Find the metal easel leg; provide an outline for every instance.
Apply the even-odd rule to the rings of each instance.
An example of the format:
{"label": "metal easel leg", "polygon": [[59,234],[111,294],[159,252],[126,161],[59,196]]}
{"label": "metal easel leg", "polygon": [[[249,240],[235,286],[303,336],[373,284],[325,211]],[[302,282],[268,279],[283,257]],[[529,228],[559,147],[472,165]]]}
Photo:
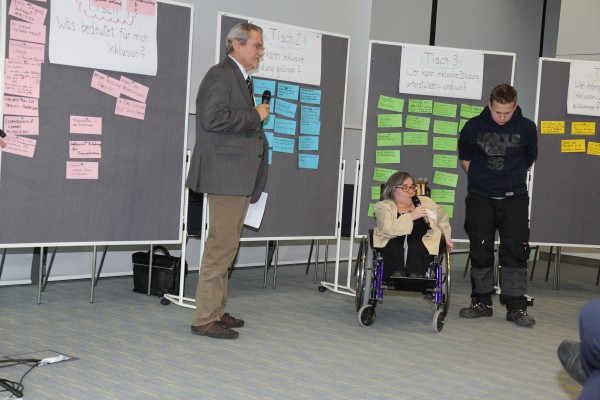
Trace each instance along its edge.
{"label": "metal easel leg", "polygon": [[95,244],[93,247],[92,273],[91,271],[91,288],[90,303],[93,303],[94,299],[94,291],[96,279],[96,269],[97,259],[96,261],[97,255],[97,247]]}
{"label": "metal easel leg", "polygon": [[106,245],[103,251],[103,252],[97,274],[96,273],[96,278],[94,286],[97,286],[98,281],[100,277],[103,266],[108,247],[108,245]]}
{"label": "metal easel leg", "polygon": [[[49,263],[43,280],[42,291],[45,291],[53,264],[55,257],[57,249],[55,246]],[[47,250],[45,250],[41,252],[40,257],[43,259],[45,259],[47,255]]]}
{"label": "metal easel leg", "polygon": [[561,247],[557,245],[556,250],[555,263],[554,270],[553,285],[553,289],[559,290],[560,288],[560,265]]}
{"label": "metal easel leg", "polygon": [[2,251],[2,255],[0,263],[0,280],[1,278],[3,269],[5,260],[6,253],[7,249],[5,247]]}

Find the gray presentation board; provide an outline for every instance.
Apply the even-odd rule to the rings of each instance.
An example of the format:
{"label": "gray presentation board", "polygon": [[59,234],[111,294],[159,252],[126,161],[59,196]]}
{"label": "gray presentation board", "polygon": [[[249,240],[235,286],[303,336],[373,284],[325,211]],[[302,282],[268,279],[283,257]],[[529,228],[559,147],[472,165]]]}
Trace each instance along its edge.
{"label": "gray presentation board", "polygon": [[[363,145],[359,197],[359,206],[356,219],[356,236],[364,236],[368,234],[368,230],[375,227],[375,220],[372,214],[372,207],[379,199],[378,189],[384,181],[375,179],[374,173],[377,168],[409,172],[415,179],[427,177],[432,193],[432,198],[436,199],[434,195],[450,196],[454,201],[437,201],[448,209],[452,216],[450,220],[453,239],[469,240],[464,230],[464,200],[466,196],[466,175],[459,165],[457,159],[456,165],[448,168],[434,168],[434,155],[458,155],[457,150],[434,150],[434,141],[437,137],[458,139],[458,135],[433,134],[434,123],[438,120],[461,123],[461,105],[467,105],[483,107],[488,103],[490,91],[499,83],[512,83],[515,55],[510,53],[500,53],[484,52],[483,77],[481,98],[477,100],[443,97],[436,97],[399,93],[400,66],[403,44],[395,43],[370,41],[370,67],[367,87],[363,134]],[[393,113],[378,107],[380,96],[387,96],[404,100],[402,114],[403,128],[378,128],[378,115]],[[408,104],[410,100],[432,100],[434,105],[438,102],[457,105],[456,118],[439,117],[430,114],[412,114],[408,112]],[[407,133],[412,130],[405,128],[406,118],[411,115],[430,118],[429,127],[425,144],[409,145],[405,142]],[[402,132],[402,145],[381,147],[377,143],[377,133]],[[376,150],[400,149],[400,163],[376,163]],[[437,184],[433,181],[435,170],[457,175],[456,187]]]}
{"label": "gray presentation board", "polygon": [[[183,185],[187,121],[192,7],[175,3],[159,2],[157,8],[157,36],[158,68],[156,76],[142,75],[105,70],[97,71],[118,80],[123,76],[149,87],[144,120],[115,115],[115,98],[90,87],[94,69],[49,63],[47,42],[44,62],[41,67],[41,82],[39,104],[39,135],[26,137],[36,140],[34,157],[2,153],[0,175],[0,216],[3,228],[0,232],[0,247],[22,247],[58,245],[148,243],[179,243],[182,236]],[[72,115],[102,117],[102,135],[70,134],[69,120]],[[69,153],[69,143],[73,140],[82,141],[101,140],[101,159],[71,159]],[[66,165],[68,161],[98,161],[98,179],[66,179]],[[15,19],[4,6],[4,47],[8,56],[10,22]],[[49,10],[53,2],[35,3]],[[50,24],[49,11],[44,25]]]}
{"label": "gray presentation board", "polygon": [[[320,132],[318,136],[318,150],[303,152],[318,155],[318,169],[298,168],[298,144],[301,106],[315,104],[305,104],[298,100],[285,100],[297,104],[296,121],[296,130],[293,136],[280,134],[270,129],[265,129],[266,132],[273,132],[274,137],[294,138],[294,153],[272,151],[267,184],[265,190],[268,194],[266,210],[259,230],[244,227],[242,239],[257,240],[261,238],[293,239],[302,238],[335,237],[336,233],[339,197],[341,157],[343,145],[344,113],[349,47],[350,38],[322,32],[321,77],[319,86],[302,84],[275,79],[277,87],[283,83],[298,85],[302,88],[321,90],[320,113]],[[220,35],[219,60],[226,56],[225,51],[226,36],[231,27],[240,22],[247,22],[250,18],[223,14],[220,21]],[[276,102],[278,98],[275,91],[270,102]]]}
{"label": "gray presentation board", "polygon": [[[551,245],[600,246],[600,238],[597,227],[600,216],[600,187],[597,183],[600,178],[600,156],[581,152],[561,152],[561,145],[564,140],[584,140],[586,150],[591,142],[599,142],[600,118],[594,116],[567,114],[567,99],[570,70],[571,60],[546,59],[542,58],[539,65],[538,88],[537,121],[539,133],[539,154],[534,166],[531,205],[531,242]],[[573,135],[571,128],[573,122],[589,122],[595,124],[595,131],[593,135]],[[563,134],[545,133],[542,124],[546,121],[563,121],[565,129]]]}

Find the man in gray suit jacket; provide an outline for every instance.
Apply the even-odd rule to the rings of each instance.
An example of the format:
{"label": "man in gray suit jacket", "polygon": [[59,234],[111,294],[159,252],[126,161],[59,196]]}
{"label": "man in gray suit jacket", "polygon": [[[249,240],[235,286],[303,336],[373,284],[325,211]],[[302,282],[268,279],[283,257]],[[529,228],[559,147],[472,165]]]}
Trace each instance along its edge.
{"label": "man in gray suit jacket", "polygon": [[228,297],[228,269],[234,260],[239,247],[239,240],[249,203],[257,201],[265,186],[268,166],[268,143],[262,128],[262,122],[269,117],[269,104],[256,105],[249,84],[249,72],[257,69],[264,50],[261,27],[247,23],[242,23],[235,26],[229,31],[226,41],[227,57],[208,71],[200,86],[196,102],[197,120],[197,137],[186,185],[195,192],[207,193],[209,212],[209,230],[203,253],[196,295],[196,310],[192,319],[191,329],[193,334],[225,339],[236,339],[240,334],[231,328],[241,328],[245,322],[224,312]]}

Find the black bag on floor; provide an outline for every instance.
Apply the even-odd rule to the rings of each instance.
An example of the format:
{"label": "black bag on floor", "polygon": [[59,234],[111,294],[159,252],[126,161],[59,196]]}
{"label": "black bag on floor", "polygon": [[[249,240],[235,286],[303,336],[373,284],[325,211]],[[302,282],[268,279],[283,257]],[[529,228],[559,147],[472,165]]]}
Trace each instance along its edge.
{"label": "black bag on floor", "polygon": [[[162,246],[153,246],[153,255],[151,287],[150,295],[162,296],[166,293],[173,294],[178,293],[179,288],[181,261],[180,257],[171,256],[168,250]],[[146,294],[148,293],[148,268],[150,256],[150,251],[145,252],[137,252],[132,254],[134,290],[133,291]],[[185,264],[185,275],[188,271],[187,261]],[[161,251],[163,254],[156,253]]]}

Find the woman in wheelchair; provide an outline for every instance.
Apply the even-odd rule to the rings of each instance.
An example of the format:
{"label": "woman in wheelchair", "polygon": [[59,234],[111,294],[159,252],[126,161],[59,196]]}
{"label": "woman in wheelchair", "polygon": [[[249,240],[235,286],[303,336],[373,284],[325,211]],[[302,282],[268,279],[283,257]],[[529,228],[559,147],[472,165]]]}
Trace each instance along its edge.
{"label": "woman in wheelchair", "polygon": [[438,254],[440,250],[440,242],[444,236],[448,252],[452,251],[454,247],[451,241],[451,229],[447,212],[435,202],[426,196],[417,196],[415,182],[412,176],[406,172],[397,172],[391,175],[382,191],[381,196],[382,200],[375,204],[375,214],[377,225],[373,233],[373,248],[379,249],[384,261],[384,280],[406,277],[415,278],[424,278],[433,256]]}

